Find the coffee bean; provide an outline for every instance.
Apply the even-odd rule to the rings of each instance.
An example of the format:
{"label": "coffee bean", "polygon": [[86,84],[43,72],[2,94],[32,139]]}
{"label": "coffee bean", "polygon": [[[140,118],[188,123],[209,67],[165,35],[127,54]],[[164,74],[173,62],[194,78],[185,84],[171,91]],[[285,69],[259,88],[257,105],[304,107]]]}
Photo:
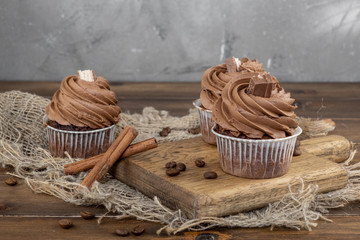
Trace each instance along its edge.
{"label": "coffee bean", "polygon": [[160,131],[159,134],[161,137],[167,137],[169,133],[165,131]]}
{"label": "coffee bean", "polygon": [[170,127],[166,127],[162,129],[159,133],[159,134],[161,137],[165,137],[168,136],[168,135],[171,131]]}
{"label": "coffee bean", "polygon": [[196,159],[195,161],[195,165],[198,167],[200,167],[200,168],[205,166],[205,162],[204,161],[200,159]]}
{"label": "coffee bean", "polygon": [[11,186],[15,186],[17,183],[17,182],[16,178],[12,177],[9,178],[8,178],[4,181],[7,185]]}
{"label": "coffee bean", "polygon": [[125,229],[117,229],[115,232],[116,235],[124,237],[129,235],[129,231]]}
{"label": "coffee bean", "polygon": [[186,165],[183,163],[177,163],[176,168],[177,169],[180,171],[185,171],[186,169]]}
{"label": "coffee bean", "polygon": [[210,171],[209,172],[205,172],[203,176],[204,176],[205,179],[216,179],[218,176],[216,172]]}
{"label": "coffee bean", "polygon": [[174,176],[175,176],[179,175],[180,171],[178,169],[174,168],[170,168],[166,169],[166,174],[171,177]]}
{"label": "coffee bean", "polygon": [[137,225],[137,226],[133,228],[131,232],[135,235],[138,236],[144,233],[145,230],[144,227],[143,227],[139,225]]}
{"label": "coffee bean", "polygon": [[175,161],[169,161],[171,162],[167,162],[165,166],[167,168],[175,168],[177,164],[176,163]]}
{"label": "coffee bean", "polygon": [[41,167],[43,168],[39,168],[35,171],[39,172],[43,172],[47,170],[47,168],[45,167]]}
{"label": "coffee bean", "polygon": [[73,225],[73,224],[71,220],[67,219],[62,219],[58,221],[58,223],[60,226],[61,227],[64,229],[68,229],[74,226]]}
{"label": "coffee bean", "polygon": [[195,239],[196,240],[217,240],[219,239],[219,235],[214,233],[201,233],[200,235],[199,233]]}
{"label": "coffee bean", "polygon": [[89,211],[81,211],[80,214],[83,219],[88,220],[93,219],[95,216],[95,214]]}
{"label": "coffee bean", "polygon": [[195,134],[199,134],[200,132],[200,127],[196,128],[190,129],[188,129],[188,132],[195,135]]}
{"label": "coffee bean", "polygon": [[4,211],[4,210],[8,209],[8,206],[4,204],[1,204],[0,202],[0,211]]}

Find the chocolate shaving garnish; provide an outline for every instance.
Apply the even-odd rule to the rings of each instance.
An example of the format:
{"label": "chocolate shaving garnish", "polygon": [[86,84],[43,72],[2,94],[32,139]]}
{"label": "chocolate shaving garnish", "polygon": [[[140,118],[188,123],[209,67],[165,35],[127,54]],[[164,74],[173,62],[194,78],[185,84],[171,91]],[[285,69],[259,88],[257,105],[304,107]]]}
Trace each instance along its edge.
{"label": "chocolate shaving garnish", "polygon": [[265,74],[252,77],[250,80],[249,85],[246,91],[249,94],[255,95],[256,96],[268,98],[271,97],[271,93],[273,89],[275,89],[276,84],[270,74],[266,73]]}
{"label": "chocolate shaving garnish", "polygon": [[227,59],[225,63],[226,65],[227,71],[228,73],[237,72],[237,66],[236,61],[234,57],[230,57],[232,58]]}
{"label": "chocolate shaving garnish", "polygon": [[258,60],[254,60],[252,61],[247,58],[242,58],[244,59],[241,59],[240,71],[245,70],[247,70],[249,72],[264,72],[264,70],[262,66],[263,65],[259,63]]}

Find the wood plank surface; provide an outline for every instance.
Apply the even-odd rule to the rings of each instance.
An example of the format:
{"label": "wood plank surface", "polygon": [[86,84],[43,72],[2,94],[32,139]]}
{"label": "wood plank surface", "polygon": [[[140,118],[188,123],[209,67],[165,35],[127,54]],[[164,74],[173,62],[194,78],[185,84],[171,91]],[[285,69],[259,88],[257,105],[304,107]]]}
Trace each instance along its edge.
{"label": "wood plank surface", "polygon": [[[50,196],[32,193],[20,179],[20,185],[9,187],[1,181],[9,176],[5,174],[12,168],[0,169],[0,203],[5,202],[16,207],[12,209],[0,212],[0,239],[120,239],[112,233],[118,227],[130,228],[137,224],[144,224],[147,233],[138,237],[132,236],[128,239],[195,239],[199,232],[187,232],[171,237],[164,235],[158,236],[154,233],[163,225],[154,223],[131,220],[118,221],[113,218],[108,218],[99,226],[93,220],[86,221],[79,218],[78,213],[83,209],[89,209],[99,216],[105,212],[101,207],[77,207]],[[301,116],[324,117],[332,118],[336,124],[336,128],[333,134],[342,135],[356,144],[360,144],[360,113],[358,109],[360,102],[360,83],[282,83],[283,88],[291,92],[293,97],[302,103],[296,113]],[[304,230],[299,231],[285,228],[275,228],[272,232],[269,227],[248,229],[236,228],[219,228],[207,231],[217,233],[221,239],[359,239],[360,231],[360,201],[355,201],[342,208],[334,209],[326,216],[334,222],[317,221],[318,225],[311,232]],[[199,97],[200,83],[133,83],[110,83],[118,98],[122,108],[131,112],[140,112],[144,106],[154,106],[158,109],[170,111],[173,115],[180,116],[188,113],[188,109],[192,107],[191,101]],[[2,82],[0,84],[0,92],[16,89],[33,93],[50,98],[59,86],[59,82]],[[67,231],[57,226],[57,219],[71,216],[76,220],[74,228]],[[358,152],[355,156],[355,161],[360,161],[360,155]],[[325,103],[325,108],[321,108],[320,113],[326,112],[322,115],[318,113],[319,108]]]}
{"label": "wood plank surface", "polygon": [[[173,209],[181,209],[190,218],[221,216],[229,215],[262,207],[270,203],[281,199],[288,191],[289,184],[293,184],[294,191],[302,184],[293,180],[302,178],[306,184],[317,184],[320,192],[327,192],[343,188],[347,182],[347,174],[342,167],[332,161],[336,160],[342,162],[348,158],[350,150],[350,143],[342,136],[328,136],[319,138],[309,139],[301,147],[303,154],[293,158],[289,172],[283,176],[271,179],[248,179],[236,177],[225,173],[221,170],[216,146],[206,144],[200,137],[174,142],[160,144],[157,148],[131,156],[119,162],[113,170],[113,175],[118,179],[151,197],[158,196],[162,203]],[[175,177],[170,177],[165,174],[165,165],[168,161],[183,162],[188,168]],[[203,174],[208,171],[214,171],[218,174],[218,178],[214,180],[204,179]],[[203,168],[196,167],[194,163],[198,159],[205,160],[206,164]]]}
{"label": "wood plank surface", "polygon": [[5,179],[9,178],[9,175],[5,174],[0,174],[0,204],[6,205],[6,211],[0,211],[0,215],[13,216],[39,216],[39,208],[41,213],[46,213],[46,216],[78,216],[80,211],[91,211],[97,215],[102,215],[105,211],[103,207],[95,206],[90,207],[84,206],[78,206],[68,203],[66,203],[62,200],[48,195],[42,194],[34,194],[31,190],[26,184],[23,180],[18,179],[18,184],[15,186],[9,186],[4,183]]}
{"label": "wood plank surface", "polygon": [[[283,83],[282,85],[287,91],[291,92],[296,101],[298,108],[296,112],[299,116],[317,118],[327,118],[337,116],[349,118],[356,118],[360,110],[360,94],[359,96],[360,83],[343,84],[335,83],[308,83],[304,84],[294,83]],[[152,106],[160,110],[167,110],[173,115],[179,116],[187,114],[189,108],[192,108],[192,101],[199,97],[200,87],[200,83],[130,83],[111,83],[111,89],[116,93],[119,103],[123,111],[137,112],[141,112],[144,107],[148,106]],[[50,98],[59,87],[60,82],[38,82],[30,83],[29,82],[1,82],[0,92],[12,90],[20,90],[36,94]]]}
{"label": "wood plank surface", "polygon": [[316,138],[308,139],[301,141],[301,150],[304,152],[315,155],[320,158],[329,160],[337,163],[342,162],[348,158],[350,154],[351,144],[345,137],[336,135],[330,135],[328,136],[318,137]]}
{"label": "wood plank surface", "polygon": [[[140,99],[145,97],[150,99],[159,98],[169,99],[182,98],[198,98],[201,89],[200,82],[186,82],[188,83],[179,82],[110,82],[111,88],[117,95],[118,99]],[[287,92],[291,92],[292,96],[296,99],[300,98],[311,99],[317,98],[322,99],[332,98],[335,99],[360,99],[359,93],[360,83],[281,83],[281,86],[285,88]],[[1,86],[0,91],[1,92],[13,90],[19,90],[32,93],[35,93],[42,96],[52,96],[55,91],[59,88],[61,80],[54,82],[48,82],[36,81],[32,82],[20,81],[0,81]]]}
{"label": "wood plank surface", "polygon": [[[319,221],[319,226],[310,231],[304,230],[298,231],[298,230],[283,228],[275,228],[272,232],[269,227],[263,228],[216,228],[211,230],[200,232],[189,232],[181,233],[175,236],[168,236],[164,234],[156,235],[156,231],[161,225],[156,223],[136,221],[134,220],[119,221],[112,218],[106,218],[103,223],[99,225],[93,220],[86,221],[77,217],[68,218],[74,222],[74,227],[69,229],[60,229],[56,222],[62,218],[56,217],[52,218],[46,217],[22,217],[0,218],[0,229],[2,240],[46,239],[70,239],[74,240],[93,239],[142,239],[195,240],[198,235],[206,233],[217,235],[219,240],[230,240],[234,239],[239,240],[258,239],[265,240],[276,239],[319,240],[339,240],[358,239],[360,235],[360,229],[358,225],[360,221],[360,216],[335,216],[331,218],[334,222],[329,222]],[[131,229],[140,223],[145,229],[144,235],[138,236],[131,235],[123,238],[115,235],[115,230],[120,228]]]}

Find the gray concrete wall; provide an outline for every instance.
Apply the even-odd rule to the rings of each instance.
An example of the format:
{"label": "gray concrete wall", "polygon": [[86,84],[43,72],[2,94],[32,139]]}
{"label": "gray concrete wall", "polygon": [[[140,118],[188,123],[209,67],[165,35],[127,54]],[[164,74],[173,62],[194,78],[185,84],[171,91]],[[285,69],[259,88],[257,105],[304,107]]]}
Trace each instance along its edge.
{"label": "gray concrete wall", "polygon": [[105,77],[112,81],[200,81],[203,71],[210,66],[218,64],[230,56],[256,58],[264,63],[264,67],[281,81],[360,81],[360,1],[352,0],[213,0],[116,0],[111,1],[97,0],[0,0],[0,80],[45,80],[60,81],[64,76],[75,73],[79,69],[95,68],[97,74]]}

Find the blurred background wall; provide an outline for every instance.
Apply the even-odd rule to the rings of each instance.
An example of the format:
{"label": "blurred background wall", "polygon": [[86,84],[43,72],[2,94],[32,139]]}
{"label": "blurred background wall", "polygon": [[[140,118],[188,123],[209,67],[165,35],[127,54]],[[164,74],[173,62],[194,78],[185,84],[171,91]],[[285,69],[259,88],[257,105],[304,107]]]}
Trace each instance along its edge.
{"label": "blurred background wall", "polygon": [[103,76],[111,81],[200,81],[202,74],[206,68],[223,62],[227,58],[233,56],[241,58],[244,56],[261,61],[266,70],[277,76],[280,81],[294,81],[303,82],[314,81],[351,82],[360,81],[360,1],[356,0],[198,0],[114,0],[110,1],[98,0],[0,0],[0,80],[44,80],[59,81],[68,74],[76,74],[76,70],[94,68],[97,74]]}

